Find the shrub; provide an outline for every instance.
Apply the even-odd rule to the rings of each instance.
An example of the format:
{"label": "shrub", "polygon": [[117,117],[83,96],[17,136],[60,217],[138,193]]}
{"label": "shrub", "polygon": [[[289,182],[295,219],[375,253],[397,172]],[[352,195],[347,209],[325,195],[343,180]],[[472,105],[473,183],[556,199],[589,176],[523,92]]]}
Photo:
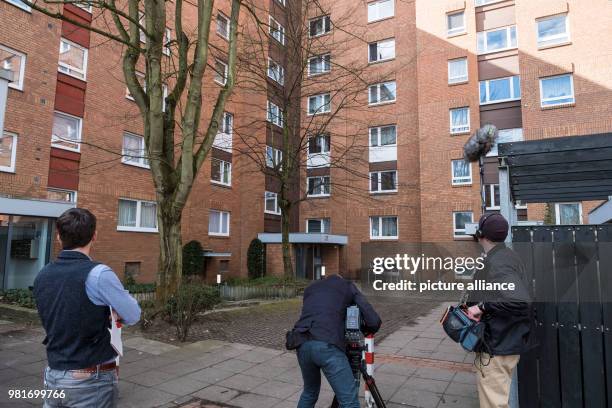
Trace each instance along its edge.
{"label": "shrub", "polygon": [[140,326],[143,331],[149,328],[153,322],[154,319],[160,311],[160,309],[153,300],[146,300],[139,302],[141,309],[141,313]]}
{"label": "shrub", "polygon": [[204,265],[204,259],[203,248],[200,242],[195,240],[193,240],[184,245],[183,250],[183,269],[182,271],[184,276],[197,275],[201,273],[203,269]]}
{"label": "shrub", "polygon": [[32,290],[26,289],[10,289],[3,292],[0,290],[0,301],[6,303],[15,304],[23,307],[35,309],[36,305]]}
{"label": "shrub", "polygon": [[156,288],[156,283],[138,283],[128,284],[127,281],[125,286],[124,284],[124,288],[130,292],[131,294],[140,293],[146,293],[155,292]]}
{"label": "shrub", "polygon": [[264,253],[264,246],[261,240],[255,237],[251,242],[248,248],[247,255],[247,265],[249,278],[253,279],[263,277],[264,275],[265,262]]}
{"label": "shrub", "polygon": [[198,314],[210,309],[220,302],[220,298],[216,288],[190,283],[183,283],[175,295],[174,294],[167,299],[166,310],[171,321],[176,327],[177,338],[181,341],[184,342],[195,319]]}

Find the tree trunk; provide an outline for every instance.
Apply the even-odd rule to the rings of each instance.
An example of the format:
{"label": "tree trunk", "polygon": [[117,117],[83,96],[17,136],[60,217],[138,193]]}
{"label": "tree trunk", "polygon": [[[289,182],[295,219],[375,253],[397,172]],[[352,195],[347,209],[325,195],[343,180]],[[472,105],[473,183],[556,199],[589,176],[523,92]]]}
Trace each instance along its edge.
{"label": "tree trunk", "polygon": [[158,267],[158,274],[156,294],[158,303],[164,303],[168,296],[176,292],[181,283],[182,271],[182,248],[181,225],[180,213],[178,216],[171,214],[171,211],[163,209],[159,209],[158,220],[158,224],[160,243],[160,249]]}
{"label": "tree trunk", "polygon": [[292,278],[294,277],[293,267],[292,263],[291,254],[291,245],[289,241],[290,217],[290,212],[288,208],[281,208],[281,220],[282,242],[282,249],[283,261],[284,273],[285,277]]}

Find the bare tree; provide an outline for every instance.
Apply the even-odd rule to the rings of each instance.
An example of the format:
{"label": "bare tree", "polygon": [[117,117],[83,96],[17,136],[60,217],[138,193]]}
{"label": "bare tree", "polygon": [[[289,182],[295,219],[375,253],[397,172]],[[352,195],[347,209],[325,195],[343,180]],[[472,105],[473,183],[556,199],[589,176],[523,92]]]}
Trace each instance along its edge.
{"label": "bare tree", "polygon": [[[369,173],[363,171],[363,160],[367,145],[360,136],[367,134],[368,123],[353,120],[348,133],[346,124],[354,114],[364,107],[363,99],[369,82],[363,75],[369,64],[354,53],[355,47],[365,47],[365,27],[357,25],[353,17],[355,10],[364,5],[359,3],[339,13],[335,10],[333,22],[329,17],[330,11],[323,8],[317,0],[302,0],[298,7],[286,8],[284,21],[260,21],[261,38],[251,37],[245,43],[238,61],[240,72],[249,72],[251,80],[240,85],[268,95],[268,105],[265,114],[255,108],[250,110],[258,113],[247,120],[247,125],[233,129],[241,143],[237,148],[239,154],[247,156],[266,177],[272,180],[277,194],[280,216],[284,273],[291,278],[294,274],[291,259],[289,236],[294,210],[301,201],[305,200],[313,188],[326,191],[334,187],[334,194],[341,192],[349,193],[352,187],[348,178],[308,185],[300,180],[309,171],[318,171],[329,175],[336,168],[357,177],[367,178]],[[309,17],[320,16],[320,21],[311,25]],[[333,35],[316,35],[319,29],[324,32],[333,31]],[[327,95],[309,102],[304,102],[314,95]],[[262,37],[271,37],[276,40],[265,41]],[[279,34],[279,24],[283,26],[283,32]]]}
{"label": "bare tree", "polygon": [[[143,124],[146,155],[149,161],[156,194],[160,246],[157,282],[157,299],[162,301],[177,289],[181,282],[182,262],[181,217],[195,179],[210,150],[220,125],[225,105],[235,85],[240,9],[247,7],[246,0],[231,0],[231,11],[229,19],[229,44],[227,50],[227,73],[218,73],[225,76],[225,83],[217,95],[213,95],[214,107],[209,118],[202,118],[203,78],[209,67],[210,36],[214,0],[175,1],[169,2],[154,0],[93,0],[89,1],[53,0],[37,1],[23,0],[31,8],[53,18],[64,20],[121,45],[123,76],[130,93],[138,107]],[[70,19],[63,14],[60,6],[71,3],[85,4],[93,7],[95,18],[91,25]],[[195,27],[183,27],[188,12],[197,16]],[[138,68],[144,63],[144,84],[137,77]],[[176,38],[169,41],[166,34],[171,25]],[[171,86],[166,97],[163,90],[166,85]]]}

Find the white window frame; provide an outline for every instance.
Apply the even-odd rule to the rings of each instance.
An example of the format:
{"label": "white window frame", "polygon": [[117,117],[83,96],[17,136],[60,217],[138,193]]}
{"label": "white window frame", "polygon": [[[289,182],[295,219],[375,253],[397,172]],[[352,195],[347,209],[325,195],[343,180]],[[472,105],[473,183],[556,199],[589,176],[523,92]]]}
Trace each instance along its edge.
{"label": "white window frame", "polygon": [[[281,215],[281,210],[279,206],[278,199],[278,193],[267,191],[265,191],[264,196],[264,213],[268,214],[277,215]],[[273,210],[268,210],[267,207],[268,199],[272,199],[273,197],[274,201],[274,205],[275,209]]]}
{"label": "white window frame", "polygon": [[[154,228],[148,227],[141,227],[141,209],[142,203],[150,203],[155,204],[156,208],[156,215],[158,210],[156,202],[152,201],[142,200],[120,197],[119,200],[137,202],[136,215],[136,227],[127,226],[123,226],[117,225],[117,231],[136,232],[145,232],[154,233],[158,232],[158,225]],[[117,223],[119,223],[119,205],[118,203],[117,212]],[[156,226],[157,224],[157,216],[156,218]]]}
{"label": "white window frame", "polygon": [[275,82],[282,86],[284,85],[285,70],[283,66],[272,59],[268,58],[267,76]]}
{"label": "white window frame", "polygon": [[16,156],[18,140],[18,135],[12,132],[4,131],[3,134],[3,138],[9,136],[7,137],[12,137],[13,141],[12,143],[11,160],[11,166],[0,166],[0,172],[15,173],[16,165]]}
{"label": "white window frame", "polygon": [[[368,106],[374,106],[395,103],[397,100],[397,83],[394,79],[393,81],[389,81],[373,84],[368,87]],[[391,83],[395,84],[395,98],[392,100],[384,101],[380,101],[381,97],[381,87],[387,84],[391,84]],[[370,100],[371,94],[371,87],[376,87],[377,96],[378,102],[373,102]]]}
{"label": "white window frame", "polygon": [[503,143],[515,142],[524,140],[523,135],[523,128],[507,128],[505,129],[499,129],[497,139],[495,143],[485,157],[494,157],[498,156],[498,144]]}
{"label": "white window frame", "polygon": [[[71,41],[61,36],[60,41],[60,50],[63,42],[72,47],[74,47],[83,51],[83,68],[81,69],[65,63],[59,61],[59,53],[58,56],[58,72],[63,74],[68,75],[82,81],[87,81],[88,53],[88,49]],[[75,75],[75,73],[84,75],[81,77]],[[66,71],[62,70],[63,67]]]}
{"label": "white window frame", "polygon": [[[468,62],[467,57],[459,58],[448,60],[448,84],[455,84],[468,82],[469,77],[469,73]],[[465,72],[466,72],[465,76],[457,77],[451,77],[451,65],[458,62],[462,62],[465,66]]]}
{"label": "white window frame", "polygon": [[31,13],[31,7],[24,3],[20,1],[16,0],[4,0],[8,3],[29,13]]}
{"label": "white window frame", "polygon": [[[217,12],[216,25],[216,33],[221,37],[227,40],[229,40],[230,30],[230,20],[226,15],[219,11]],[[227,32],[225,33],[219,31],[219,20],[225,20],[227,24]]]}
{"label": "white window frame", "polygon": [[[308,58],[307,71],[308,78],[309,77],[315,76],[319,75],[322,75],[331,72],[331,54],[329,53],[319,55]],[[320,59],[322,68],[325,68],[325,61],[326,57],[329,59],[328,68],[327,70],[323,70],[319,72],[313,73],[311,70],[311,61],[316,59]]]}
{"label": "white window frame", "polygon": [[[454,211],[453,214],[452,220],[453,224],[453,237],[456,238],[472,239],[471,235],[466,235],[465,233],[465,229],[457,229],[456,226],[456,218],[458,214],[470,214],[471,218],[471,223],[474,222],[474,215],[473,211]],[[463,234],[460,233],[463,232]]]}
{"label": "white window frame", "polygon": [[[369,192],[372,194],[381,194],[398,192],[398,183],[399,185],[398,176],[398,170],[382,170],[380,171],[369,172]],[[382,173],[395,173],[395,189],[383,190],[382,187]],[[377,174],[378,181],[377,184],[377,190],[372,190],[372,178],[373,174]]]}
{"label": "white window frame", "polygon": [[[470,111],[470,107],[458,107],[449,109],[449,128],[451,134],[460,134],[469,133],[471,128]],[[463,126],[459,127],[453,125],[453,111],[463,110],[467,110],[467,124]]]}
{"label": "white window frame", "polygon": [[[393,124],[387,125],[382,125],[369,128],[368,139],[369,147],[378,147],[397,146],[397,140],[398,136],[397,131],[397,125]],[[395,143],[389,144],[381,144],[382,129],[387,127],[391,127],[395,128]],[[377,144],[375,145],[372,144],[372,132],[376,132]]]}
{"label": "white window frame", "polygon": [[[511,101],[521,100],[522,94],[515,95],[515,81],[518,81],[518,86],[519,94],[521,91],[520,75],[516,75],[514,76],[496,78],[480,81],[479,82],[479,97],[480,105],[486,105],[499,103]],[[490,82],[493,81],[504,80],[509,78],[510,82],[510,98],[494,100],[490,100]],[[484,82],[485,86],[485,95],[486,99],[485,102],[482,102],[482,97],[481,86]]]}
{"label": "white window frame", "polygon": [[[320,133],[322,134],[313,135],[307,138],[307,152],[308,156],[313,156],[328,155],[330,154],[331,146],[331,137],[329,133]],[[317,152],[313,153],[310,152],[310,144],[312,139],[316,139],[318,138],[326,138],[330,140],[329,146],[328,147],[326,151],[324,146],[321,152]]]}
{"label": "white window frame", "polygon": [[164,31],[164,45],[162,51],[164,55],[169,56],[171,55],[170,43],[172,40],[172,31],[170,28],[166,27]]}
{"label": "white window frame", "polygon": [[[571,40],[569,20],[569,16],[568,13],[563,13],[561,14],[557,14],[552,16],[548,16],[536,19],[536,33],[537,43],[538,47],[545,47],[559,45],[569,43]],[[564,17],[565,29],[565,34],[556,34],[548,37],[540,38],[539,23],[545,21],[555,19],[560,17]]]}
{"label": "white window frame", "polygon": [[582,203],[580,202],[558,202],[556,203],[555,204],[555,221],[556,225],[570,225],[568,224],[561,224],[561,215],[559,210],[559,206],[562,205],[573,205],[577,204],[578,206],[579,211],[580,225],[584,224],[583,223],[583,212]]}
{"label": "white window frame", "polygon": [[77,131],[78,137],[76,141],[64,141],[67,143],[74,143],[78,146],[76,148],[72,148],[55,143],[57,141],[62,141],[62,139],[55,137],[52,131],[51,143],[53,147],[65,150],[80,152],[81,143],[82,139],[82,129],[83,119],[79,117],[62,112],[58,111],[54,111],[54,118],[56,114],[57,115],[68,117],[74,119],[78,121]]}
{"label": "white window frame", "polygon": [[72,199],[68,201],[62,200],[62,202],[68,202],[76,204],[77,202],[77,197],[78,195],[77,191],[73,190],[66,189],[52,188],[47,188],[47,191],[53,191],[53,192],[69,194],[71,198]]}
{"label": "white window frame", "polygon": [[25,69],[27,58],[26,54],[18,51],[6,46],[0,44],[0,49],[20,57],[21,59],[19,74],[19,81],[15,81],[15,77],[10,83],[9,81],[8,87],[18,90],[23,91],[23,86],[25,73]]}
{"label": "white window frame", "polygon": [[[516,24],[504,27],[500,27],[484,31],[477,32],[477,55],[483,55],[491,53],[495,53],[513,49],[516,49],[518,45],[518,32]],[[493,50],[489,50],[487,44],[487,33],[504,30],[506,31],[506,35],[507,47]],[[483,37],[482,41],[484,49],[479,51],[478,46],[479,40],[481,36]],[[512,28],[514,28],[516,41],[516,45],[512,45]]]}
{"label": "white window frame", "polygon": [[[368,43],[368,64],[374,64],[392,60],[396,58],[396,42],[394,37],[389,38],[372,42],[373,43]],[[371,51],[371,46],[376,44],[376,58],[378,57],[378,49],[381,44],[385,44],[387,43],[392,43],[393,55],[389,57],[385,58],[378,59],[372,59],[373,57]]]}
{"label": "white window frame", "polygon": [[[496,202],[495,197],[495,188],[497,188],[499,192],[499,184],[495,183],[496,184],[483,184],[483,196],[485,199],[484,204],[486,210],[500,210],[501,207],[499,202]],[[490,206],[486,206],[486,199],[487,195],[491,204]],[[490,187],[487,192],[488,185]]]}
{"label": "white window frame", "polygon": [[451,182],[453,186],[461,186],[472,185],[473,181],[473,177],[472,166],[468,161],[469,176],[469,180],[467,180],[467,177],[459,177],[455,176],[455,163],[457,162],[466,161],[463,159],[452,159],[451,162]]}
{"label": "white window frame", "polygon": [[[231,217],[231,213],[227,211],[218,210],[214,209],[209,209],[208,236],[215,236],[226,237],[230,236]],[[220,227],[221,231],[222,229],[224,217],[227,221],[227,233],[210,231],[210,213],[214,212],[219,213],[220,219]]]}
{"label": "white window frame", "polygon": [[[308,29],[309,38],[314,38],[329,34],[332,30],[331,16],[327,15],[322,15],[324,16],[319,16],[311,19],[309,20]],[[323,27],[323,32],[318,34],[312,35],[311,32],[311,26],[315,21],[323,19],[324,20]],[[328,21],[327,27],[325,21]]]}
{"label": "white window frame", "polygon": [[[330,218],[310,218],[305,220],[306,222],[306,233],[313,234],[329,234],[331,231],[331,222]],[[311,222],[312,221],[318,221],[320,224],[320,231],[322,232],[310,232],[309,226],[309,222]],[[325,224],[327,224],[327,230],[324,229]]]}
{"label": "white window frame", "polygon": [[285,30],[284,26],[279,23],[271,14],[269,17],[269,35],[273,38],[279,43],[284,46],[285,44]]}
{"label": "white window frame", "polygon": [[[274,168],[278,166],[280,170],[282,167],[282,163],[283,151],[268,145],[266,145],[266,166],[270,168]],[[271,157],[271,162],[270,160]]]}
{"label": "white window frame", "polygon": [[477,7],[495,3],[500,2],[505,0],[475,0],[475,6]]}
{"label": "white window frame", "polygon": [[286,5],[285,0],[277,0],[275,1],[284,7]]}
{"label": "white window frame", "polygon": [[[267,111],[266,115],[267,117],[267,121],[277,126],[282,128],[284,124],[284,118],[283,113],[279,106],[272,102],[268,100],[267,103]],[[278,113],[277,115],[273,115],[271,108],[275,108]]]}
{"label": "white window frame", "polygon": [[[214,70],[213,68],[214,74],[214,82],[222,86],[225,86],[227,82],[228,70],[228,64],[219,59],[215,59]],[[217,74],[218,76],[219,74],[216,67],[217,63],[223,65],[224,69],[223,77],[223,81],[219,81],[217,78]]]}
{"label": "white window frame", "polygon": [[[399,236],[399,220],[398,216],[369,216],[369,234],[371,240],[397,240]],[[383,218],[395,218],[396,226],[396,235],[392,236],[385,236],[381,235],[375,236],[372,235],[373,229],[373,223],[376,222],[378,223],[378,230],[382,235],[382,222]]]}
{"label": "white window frame", "polygon": [[[138,78],[142,78],[142,83],[140,83],[141,87],[142,87],[144,92],[146,92],[146,87],[145,74],[139,71],[135,71],[135,76]],[[135,101],[129,89],[126,84],[126,90],[125,95],[126,99],[128,99],[132,101]]]}
{"label": "white window frame", "polygon": [[[565,74],[545,77],[539,78],[540,100],[540,106],[543,108],[557,106],[571,105],[575,103],[575,92],[574,85],[573,74]],[[548,98],[544,99],[543,89],[543,81],[550,79],[557,78],[561,77],[569,77],[570,81],[571,95],[558,97]],[[569,102],[553,103],[557,100],[561,100],[568,99],[570,98],[573,100]],[[545,103],[547,102],[553,102],[551,103]]]}
{"label": "white window frame", "polygon": [[[148,159],[145,157],[146,153],[146,149],[144,137],[140,135],[131,132],[123,131],[122,148],[122,156],[121,160],[123,164],[148,169],[150,169],[150,165]],[[132,156],[126,152],[123,142],[126,135],[133,137],[137,137],[141,142],[140,146],[144,154],[140,157],[136,157]],[[137,159],[139,161],[130,161],[129,158]]]}
{"label": "white window frame", "polygon": [[[329,197],[331,194],[331,178],[328,174],[324,176],[310,176],[306,177],[306,191],[307,197],[311,198],[322,197]],[[309,190],[309,184],[310,179],[321,179],[325,180],[326,177],[330,183],[328,183],[329,187],[329,193],[327,193],[311,194]],[[325,186],[325,183],[321,184]]]}
{"label": "white window frame", "polygon": [[85,3],[72,3],[76,6],[86,11],[91,14],[92,14],[93,10],[93,8],[91,4]]}
{"label": "white window frame", "polygon": [[[225,186],[232,186],[232,163],[224,160],[218,159],[213,157],[211,160],[211,165],[214,165],[215,162],[217,162],[219,166],[219,170],[220,180],[214,180],[212,177],[212,170],[211,175],[210,183]],[[227,171],[227,175],[228,183],[223,182],[224,177],[226,174]],[[227,170],[225,165],[229,165]]]}
{"label": "white window frame", "polygon": [[[461,11],[456,11],[450,12],[446,14],[447,37],[450,37],[466,33],[466,21],[465,10],[459,10]],[[450,26],[450,17],[453,16],[458,15],[460,14],[462,15],[463,25],[459,27],[451,29]]]}
{"label": "white window frame", "polygon": [[[368,16],[368,23],[371,23],[383,20],[394,17],[395,15],[395,1],[393,0],[377,0],[379,1],[374,1],[367,3],[368,8],[367,12]],[[374,7],[387,2],[391,2],[391,15],[380,17],[379,16],[379,12],[377,8],[377,15],[375,18],[370,15],[371,9],[371,7]]]}
{"label": "white window frame", "polygon": [[[325,114],[331,112],[331,93],[323,93],[319,94],[308,96],[307,103],[307,116],[312,116],[316,115]],[[329,96],[329,103],[320,106],[324,109],[322,110],[318,110],[314,112],[311,112],[311,102],[312,98],[323,98],[323,103],[325,100],[325,95]]]}

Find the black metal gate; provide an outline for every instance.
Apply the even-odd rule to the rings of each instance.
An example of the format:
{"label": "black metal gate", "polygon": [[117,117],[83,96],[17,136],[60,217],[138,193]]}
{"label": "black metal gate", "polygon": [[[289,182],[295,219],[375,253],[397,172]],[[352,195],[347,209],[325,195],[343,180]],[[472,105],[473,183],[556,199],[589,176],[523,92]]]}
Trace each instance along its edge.
{"label": "black metal gate", "polygon": [[536,319],[536,333],[539,346],[521,357],[518,369],[520,408],[541,407],[582,407],[589,408],[612,407],[612,224],[596,225],[513,227],[513,238],[515,250],[521,255],[534,284]]}

